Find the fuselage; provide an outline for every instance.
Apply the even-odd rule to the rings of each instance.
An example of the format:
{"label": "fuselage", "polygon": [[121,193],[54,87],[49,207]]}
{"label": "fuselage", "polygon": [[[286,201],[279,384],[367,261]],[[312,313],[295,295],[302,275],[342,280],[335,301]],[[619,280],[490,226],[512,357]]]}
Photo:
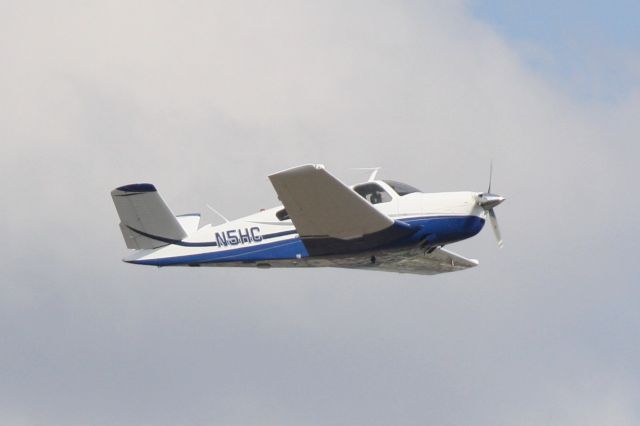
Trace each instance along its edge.
{"label": "fuselage", "polygon": [[[352,188],[371,203],[375,208],[395,220],[397,227],[402,230],[402,237],[380,246],[365,235],[349,244],[335,244],[322,239],[315,241],[300,238],[293,223],[282,206],[272,208],[235,220],[213,226],[209,224],[198,229],[197,220],[186,238],[180,241],[167,241],[167,245],[159,248],[136,250],[123,260],[130,263],[161,266],[322,266],[324,261],[339,262],[341,258],[365,257],[374,256],[378,253],[385,255],[417,248],[426,250],[469,238],[480,232],[485,222],[484,209],[477,204],[477,192],[458,192],[424,193],[397,182],[379,180],[356,185]],[[183,225],[188,225],[190,219],[186,216],[177,218]]]}

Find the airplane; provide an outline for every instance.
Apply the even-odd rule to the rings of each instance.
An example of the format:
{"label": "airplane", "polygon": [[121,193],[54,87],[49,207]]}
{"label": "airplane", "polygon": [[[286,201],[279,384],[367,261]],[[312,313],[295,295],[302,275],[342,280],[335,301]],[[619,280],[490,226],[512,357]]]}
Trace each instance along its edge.
{"label": "airplane", "polygon": [[472,237],[480,232],[488,217],[500,248],[502,241],[494,209],[506,199],[491,192],[491,176],[487,192],[453,192],[425,193],[410,185],[392,180],[376,180],[376,168],[366,182],[348,187],[319,164],[306,164],[268,175],[282,205],[234,220],[217,225],[200,225],[200,214],[174,215],[154,186],[148,183],[128,184],[110,192],[120,219],[120,228],[130,253],[122,261],[133,264],[158,266],[224,266],[265,268],[274,267],[331,267],[428,275],[462,270],[477,266],[479,262],[447,250],[444,246]]}

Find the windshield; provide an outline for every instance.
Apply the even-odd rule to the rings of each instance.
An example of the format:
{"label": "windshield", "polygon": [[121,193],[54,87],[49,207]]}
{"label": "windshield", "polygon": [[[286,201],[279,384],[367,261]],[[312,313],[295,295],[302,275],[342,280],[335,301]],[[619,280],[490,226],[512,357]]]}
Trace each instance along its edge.
{"label": "windshield", "polygon": [[403,196],[411,193],[422,192],[418,189],[410,185],[404,183],[391,180],[384,180],[384,182],[392,188],[399,196]]}

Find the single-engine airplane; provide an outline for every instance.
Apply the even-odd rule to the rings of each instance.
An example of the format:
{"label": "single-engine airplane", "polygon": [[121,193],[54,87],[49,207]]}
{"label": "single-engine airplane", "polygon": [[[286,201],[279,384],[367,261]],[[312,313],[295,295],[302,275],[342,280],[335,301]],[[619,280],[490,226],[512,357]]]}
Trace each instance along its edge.
{"label": "single-engine airplane", "polygon": [[113,190],[111,194],[121,222],[120,227],[128,248],[133,250],[122,260],[133,264],[161,266],[324,267],[332,267],[419,274],[434,274],[461,270],[479,265],[478,261],[460,256],[442,247],[472,237],[480,232],[488,216],[500,247],[502,242],[493,208],[504,201],[503,197],[491,193],[491,177],[488,192],[459,192],[425,193],[407,184],[390,180],[375,180],[377,168],[366,182],[349,187],[329,173],[323,165],[308,164],[292,168],[270,175],[269,179],[283,205],[214,226],[208,224],[200,227],[200,214],[174,215],[152,184],[144,183],[126,185]]}

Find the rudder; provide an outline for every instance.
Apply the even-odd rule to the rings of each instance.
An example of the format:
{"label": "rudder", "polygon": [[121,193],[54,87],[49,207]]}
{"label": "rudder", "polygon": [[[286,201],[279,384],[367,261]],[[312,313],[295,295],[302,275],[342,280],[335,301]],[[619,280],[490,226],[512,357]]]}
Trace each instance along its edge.
{"label": "rudder", "polygon": [[154,185],[146,183],[132,184],[119,187],[110,192],[120,219],[120,227],[128,249],[146,249],[155,248],[169,244],[173,241],[179,241],[187,236],[185,231],[158,192]]}

